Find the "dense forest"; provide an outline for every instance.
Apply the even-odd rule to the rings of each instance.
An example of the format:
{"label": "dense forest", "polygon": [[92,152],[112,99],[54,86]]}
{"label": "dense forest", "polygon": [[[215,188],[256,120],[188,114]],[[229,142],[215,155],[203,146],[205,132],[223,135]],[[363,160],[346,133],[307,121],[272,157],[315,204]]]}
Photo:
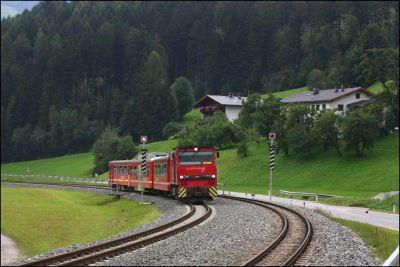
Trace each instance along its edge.
{"label": "dense forest", "polygon": [[278,91],[306,85],[311,72],[326,76],[326,86],[367,86],[376,81],[376,77],[365,72],[363,66],[372,56],[387,55],[390,59],[399,45],[399,2],[364,1],[344,2],[287,1],[265,2],[105,2],[45,1],[15,17],[1,20],[1,162],[25,160],[88,150],[107,125],[117,130],[118,134],[131,135],[135,141],[140,134],[148,134],[153,141],[161,138],[163,128],[168,122],[182,120],[179,98],[182,91],[176,91],[172,85],[180,77],[186,77],[190,82],[186,88],[193,88],[195,100],[206,94],[224,94],[231,92],[253,93]]}

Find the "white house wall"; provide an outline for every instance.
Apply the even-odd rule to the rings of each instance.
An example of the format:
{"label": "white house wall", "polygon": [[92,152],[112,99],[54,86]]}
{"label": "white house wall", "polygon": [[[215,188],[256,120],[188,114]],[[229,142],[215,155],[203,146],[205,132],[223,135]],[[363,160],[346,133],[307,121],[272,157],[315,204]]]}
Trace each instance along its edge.
{"label": "white house wall", "polygon": [[241,109],[241,106],[226,106],[225,108],[225,112],[228,119],[228,120],[232,122],[233,120],[237,119]]}
{"label": "white house wall", "polygon": [[337,110],[339,104],[343,105],[344,107],[344,113],[346,113],[348,109],[347,105],[349,104],[363,100],[370,100],[371,98],[370,96],[365,93],[361,91],[357,92],[360,93],[360,98],[358,99],[356,99],[356,92],[354,92],[354,93],[338,99],[331,102],[326,103],[326,108],[329,109],[335,109]]}

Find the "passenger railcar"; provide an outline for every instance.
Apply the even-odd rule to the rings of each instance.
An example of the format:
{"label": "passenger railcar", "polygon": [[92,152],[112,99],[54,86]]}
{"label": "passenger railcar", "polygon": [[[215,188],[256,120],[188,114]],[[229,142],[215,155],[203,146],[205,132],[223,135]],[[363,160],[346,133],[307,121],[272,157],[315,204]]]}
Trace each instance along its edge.
{"label": "passenger railcar", "polygon": [[141,181],[141,162],[140,158],[133,160],[122,160],[109,162],[109,183],[112,188],[120,190],[140,190],[149,191],[167,194],[179,199],[186,200],[193,200],[212,199],[217,196],[217,180],[216,153],[214,149],[210,147],[178,147],[169,154],[162,152],[153,152],[147,154],[146,167],[146,172]]}

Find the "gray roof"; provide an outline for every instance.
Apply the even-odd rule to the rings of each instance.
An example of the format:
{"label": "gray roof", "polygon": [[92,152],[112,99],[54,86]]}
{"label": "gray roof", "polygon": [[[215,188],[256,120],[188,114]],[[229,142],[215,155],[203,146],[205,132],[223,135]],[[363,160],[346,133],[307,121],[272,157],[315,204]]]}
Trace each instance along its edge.
{"label": "gray roof", "polygon": [[235,96],[229,97],[231,96],[212,95],[207,95],[203,97],[198,101],[194,104],[195,107],[203,101],[204,99],[209,98],[210,98],[222,105],[239,106],[241,106],[243,103],[247,98],[245,97],[239,97]]}
{"label": "gray roof", "polygon": [[338,89],[336,93],[334,89],[320,90],[318,94],[313,95],[313,91],[309,91],[290,96],[281,100],[282,103],[298,103],[321,102],[327,102],[332,101],[334,100],[356,92],[357,91],[362,91],[372,96],[375,95],[366,89],[361,87],[355,87],[353,88],[344,88],[344,90],[340,89]]}

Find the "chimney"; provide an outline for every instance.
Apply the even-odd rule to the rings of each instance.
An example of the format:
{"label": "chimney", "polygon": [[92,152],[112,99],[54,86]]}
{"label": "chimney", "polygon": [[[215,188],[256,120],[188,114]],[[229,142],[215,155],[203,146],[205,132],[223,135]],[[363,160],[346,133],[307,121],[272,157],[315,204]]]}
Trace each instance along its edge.
{"label": "chimney", "polygon": [[228,97],[233,98],[233,94],[232,93],[228,93]]}
{"label": "chimney", "polygon": [[336,87],[335,87],[335,91],[334,92],[336,93],[340,90]]}
{"label": "chimney", "polygon": [[343,93],[345,89],[344,88],[342,84],[341,86],[341,90]]}
{"label": "chimney", "polygon": [[319,93],[319,89],[317,88],[313,88],[313,93],[311,94],[315,95]]}

